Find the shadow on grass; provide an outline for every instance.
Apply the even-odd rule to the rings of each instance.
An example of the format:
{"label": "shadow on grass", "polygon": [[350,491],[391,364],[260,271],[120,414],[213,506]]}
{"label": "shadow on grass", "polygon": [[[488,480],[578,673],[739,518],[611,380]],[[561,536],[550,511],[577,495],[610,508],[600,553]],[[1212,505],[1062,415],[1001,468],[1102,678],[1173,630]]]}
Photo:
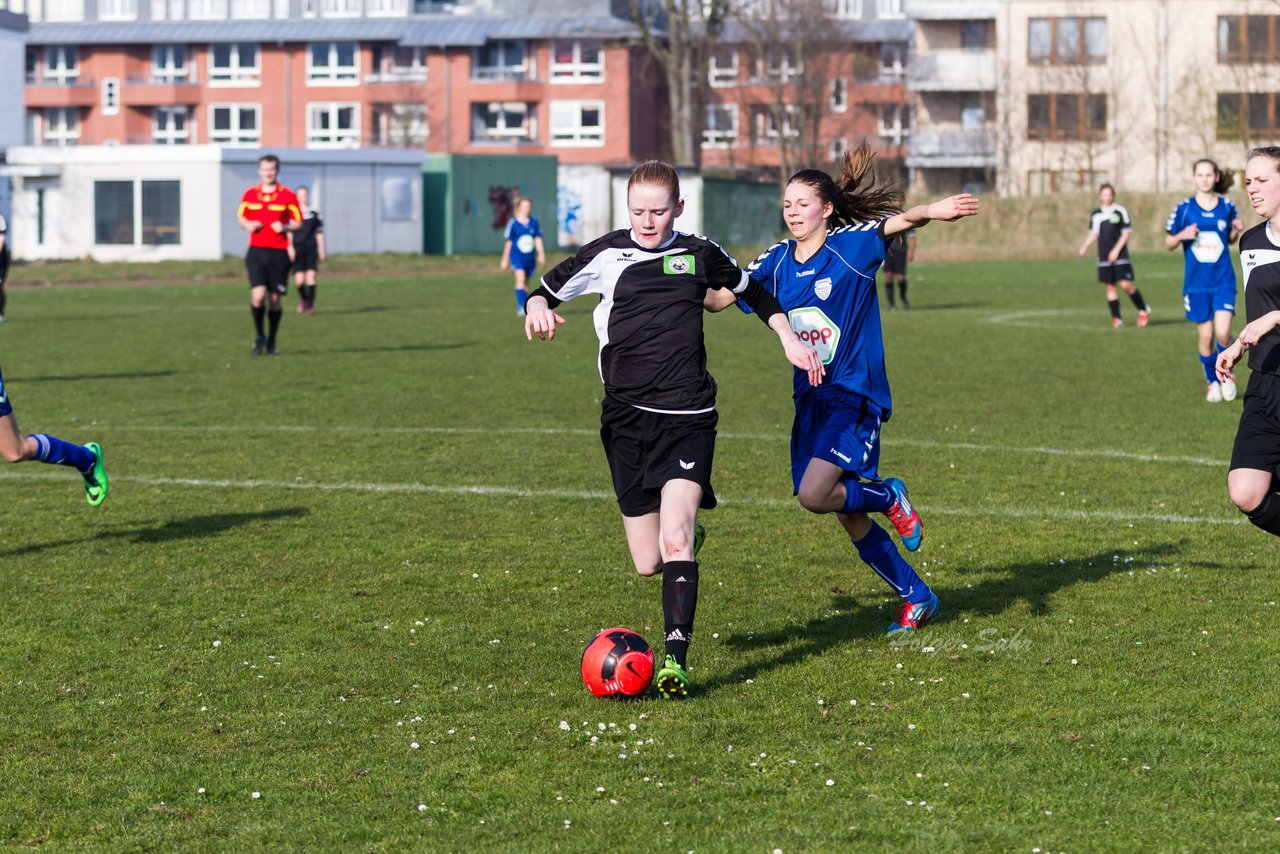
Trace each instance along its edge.
{"label": "shadow on grass", "polygon": [[117,540],[125,540],[137,544],[163,543],[186,539],[216,536],[230,530],[253,524],[265,524],[278,520],[298,518],[308,515],[310,511],[304,507],[292,507],[261,512],[213,514],[174,520],[150,527],[128,528],[101,532],[88,536],[31,545],[0,551],[0,558],[24,556],[51,549]]}
{"label": "shadow on grass", "polygon": [[43,383],[52,382],[121,379],[137,379],[167,377],[176,375],[181,372],[174,370],[165,370],[161,371],[149,371],[91,374],[63,375],[31,376],[20,376],[9,381],[12,386],[24,382],[39,382]]}
{"label": "shadow on grass", "polygon": [[[948,623],[959,618],[977,616],[996,617],[1022,604],[1034,618],[1051,612],[1053,595],[1066,588],[1087,584],[1155,562],[1166,562],[1182,554],[1182,544],[1169,543],[1147,548],[1115,550],[1071,558],[1064,565],[1045,561],[1010,565],[996,570],[1002,575],[969,587],[935,588],[943,607],[937,618],[929,624],[930,631],[944,630]],[[883,636],[896,610],[883,604],[863,605],[837,588],[831,607],[834,613],[768,632],[730,635],[725,642],[731,647],[749,654],[786,646],[774,656],[745,664],[726,674],[694,686],[694,690],[707,692],[755,678],[768,671],[797,664],[808,658],[847,643]],[[1178,559],[1183,566],[1225,569],[1225,564]]]}
{"label": "shadow on grass", "polygon": [[[991,308],[993,303],[972,301],[972,302],[935,303],[914,304],[908,309],[900,309],[901,312],[906,314],[970,309]],[[886,305],[881,305],[882,314],[891,310]]]}
{"label": "shadow on grass", "polygon": [[338,353],[373,353],[435,351],[457,349],[475,346],[478,342],[472,341],[465,341],[442,344],[409,344],[394,346],[370,347],[355,347],[324,349],[309,349],[288,351],[290,355],[330,355]]}
{"label": "shadow on grass", "polygon": [[348,308],[343,308],[323,309],[322,313],[326,315],[353,314],[380,313],[394,311],[396,307],[381,305],[376,305],[372,306],[363,306]]}

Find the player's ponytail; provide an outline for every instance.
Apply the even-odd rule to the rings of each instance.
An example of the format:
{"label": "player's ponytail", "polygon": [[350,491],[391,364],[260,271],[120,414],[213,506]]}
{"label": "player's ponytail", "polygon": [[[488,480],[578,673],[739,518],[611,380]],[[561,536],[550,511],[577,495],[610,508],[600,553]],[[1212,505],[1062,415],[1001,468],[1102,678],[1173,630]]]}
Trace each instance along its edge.
{"label": "player's ponytail", "polygon": [[1234,183],[1234,171],[1229,169],[1221,169],[1214,160],[1207,158],[1202,158],[1193,163],[1193,172],[1202,163],[1208,164],[1213,168],[1215,176],[1215,183],[1212,188],[1212,192],[1219,194],[1223,194],[1227,192]]}
{"label": "player's ponytail", "polygon": [[835,179],[825,172],[815,169],[804,169],[792,176],[788,183],[798,182],[810,186],[824,203],[831,203],[834,209],[828,220],[829,226],[836,227],[891,216],[902,211],[903,193],[892,186],[879,184],[873,167],[875,152],[865,139],[858,147],[844,154],[840,162],[839,177]]}

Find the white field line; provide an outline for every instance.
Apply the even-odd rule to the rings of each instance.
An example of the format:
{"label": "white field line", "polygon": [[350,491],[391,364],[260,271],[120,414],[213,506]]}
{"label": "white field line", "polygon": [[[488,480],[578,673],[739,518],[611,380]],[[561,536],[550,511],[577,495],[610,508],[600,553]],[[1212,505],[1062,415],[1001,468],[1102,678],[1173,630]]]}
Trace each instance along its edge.
{"label": "white field line", "polygon": [[[103,431],[189,433],[248,433],[252,432],[427,435],[431,434],[460,435],[517,434],[572,436],[598,436],[598,430],[586,428],[540,428],[390,427],[283,425],[215,425],[166,427],[153,425],[99,426]],[[1042,455],[1088,459],[1110,459],[1137,462],[1171,463],[1226,468],[1228,460],[1196,456],[1134,453],[1110,449],[1075,449],[1044,446],[1011,446],[1007,445],[893,438],[882,438],[882,445],[890,446],[963,450],[988,453]],[[736,441],[771,442],[788,442],[787,434],[757,434],[718,432],[718,438]]]}
{"label": "white field line", "polygon": [[[564,489],[538,489],[491,485],[442,485],[414,483],[338,482],[208,479],[116,475],[111,482],[161,487],[172,486],[199,489],[260,489],[294,491],[483,496],[530,498],[565,498],[579,500],[615,500],[611,492]],[[1246,522],[1241,516],[1229,517],[1190,516],[1170,513],[1158,514],[1100,510],[1054,509],[1037,509],[1021,507],[995,507],[953,508],[928,505],[918,505],[926,514],[967,516],[971,518],[985,516],[1039,520],[1101,521],[1135,523],[1208,524],[1238,525]],[[795,505],[791,498],[721,498],[719,503],[730,506],[786,507]],[[0,471],[0,480],[70,480],[69,473],[26,471]]]}

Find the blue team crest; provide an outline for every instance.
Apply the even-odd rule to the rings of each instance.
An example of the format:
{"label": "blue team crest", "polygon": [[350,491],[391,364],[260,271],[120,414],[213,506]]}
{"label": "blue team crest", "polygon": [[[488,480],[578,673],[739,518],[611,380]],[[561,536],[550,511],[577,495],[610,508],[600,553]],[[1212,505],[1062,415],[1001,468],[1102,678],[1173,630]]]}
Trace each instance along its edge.
{"label": "blue team crest", "polygon": [[1217,219],[1217,227],[1219,231],[1227,231],[1227,222],[1223,219]]}
{"label": "blue team crest", "polygon": [[822,300],[827,300],[831,294],[832,290],[832,281],[830,277],[825,277],[814,282],[815,295]]}

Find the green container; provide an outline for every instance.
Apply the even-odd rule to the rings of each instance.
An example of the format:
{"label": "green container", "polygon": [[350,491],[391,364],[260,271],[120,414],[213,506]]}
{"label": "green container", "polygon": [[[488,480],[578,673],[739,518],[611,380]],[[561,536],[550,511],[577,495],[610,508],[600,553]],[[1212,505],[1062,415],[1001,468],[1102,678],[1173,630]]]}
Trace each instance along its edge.
{"label": "green container", "polygon": [[517,195],[533,200],[533,216],[542,225],[544,246],[549,251],[557,247],[557,160],[554,156],[516,155],[428,154],[423,162],[424,252],[431,255],[486,254],[501,255],[506,220],[510,217],[511,203]]}
{"label": "green container", "polygon": [[777,241],[783,228],[779,186],[774,183],[750,183],[714,177],[703,177],[702,209],[704,233],[722,245],[738,247],[758,247],[763,250]]}

